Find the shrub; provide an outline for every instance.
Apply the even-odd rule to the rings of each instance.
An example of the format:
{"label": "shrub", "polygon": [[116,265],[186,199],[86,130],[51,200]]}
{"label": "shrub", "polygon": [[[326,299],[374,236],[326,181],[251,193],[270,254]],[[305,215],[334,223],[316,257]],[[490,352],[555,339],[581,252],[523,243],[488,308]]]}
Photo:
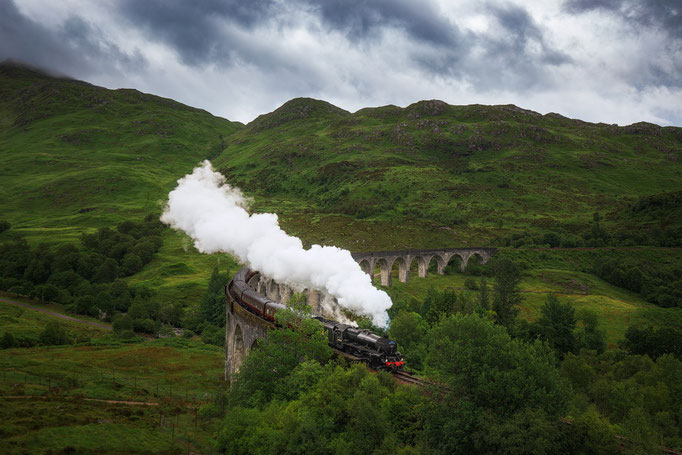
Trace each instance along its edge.
{"label": "shrub", "polygon": [[201,337],[203,342],[207,344],[211,344],[217,346],[224,346],[225,340],[225,332],[224,328],[219,327],[211,325],[207,325],[204,329]]}
{"label": "shrub", "polygon": [[0,349],[4,349],[13,348],[18,346],[18,342],[17,341],[11,332],[5,332],[2,338],[0,338]]}
{"label": "shrub", "polygon": [[72,341],[65,331],[58,322],[51,320],[40,335],[39,340],[42,345],[58,345],[71,344]]}
{"label": "shrub", "polygon": [[118,315],[113,318],[112,327],[115,334],[118,335],[125,331],[133,331],[133,320],[128,316]]}
{"label": "shrub", "polygon": [[477,282],[472,278],[466,278],[464,282],[464,285],[467,289],[472,290],[479,290],[479,287]]}

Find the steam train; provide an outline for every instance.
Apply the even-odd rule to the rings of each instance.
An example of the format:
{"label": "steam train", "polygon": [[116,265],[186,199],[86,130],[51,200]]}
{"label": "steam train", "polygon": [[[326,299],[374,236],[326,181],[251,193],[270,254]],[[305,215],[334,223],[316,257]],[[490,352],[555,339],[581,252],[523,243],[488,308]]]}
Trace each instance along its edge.
{"label": "steam train", "polygon": [[[355,357],[366,363],[372,368],[378,369],[401,370],[404,365],[403,357],[397,350],[396,342],[365,329],[361,329],[317,316],[313,317],[322,323],[330,347]],[[248,283],[258,272],[245,268],[241,268],[226,287],[226,293],[234,301],[250,312],[271,322],[275,322],[275,312],[280,309],[287,308],[283,304],[271,300],[255,291]]]}

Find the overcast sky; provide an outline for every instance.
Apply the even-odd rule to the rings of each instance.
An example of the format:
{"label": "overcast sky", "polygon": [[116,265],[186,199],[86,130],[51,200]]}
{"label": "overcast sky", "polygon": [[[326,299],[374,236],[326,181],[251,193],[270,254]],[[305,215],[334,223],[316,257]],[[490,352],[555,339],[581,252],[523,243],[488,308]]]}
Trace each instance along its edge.
{"label": "overcast sky", "polygon": [[128,87],[174,99],[232,120],[247,122],[295,97],[306,96],[325,100],[352,112],[364,107],[392,104],[403,106],[422,99],[440,99],[451,104],[514,104],[543,113],[554,112],[588,121],[627,124],[643,120],[665,125],[682,126],[682,0],[541,0],[535,1],[357,0],[201,0],[115,0],[104,2],[81,0],[0,0],[0,59],[16,59],[109,88]]}

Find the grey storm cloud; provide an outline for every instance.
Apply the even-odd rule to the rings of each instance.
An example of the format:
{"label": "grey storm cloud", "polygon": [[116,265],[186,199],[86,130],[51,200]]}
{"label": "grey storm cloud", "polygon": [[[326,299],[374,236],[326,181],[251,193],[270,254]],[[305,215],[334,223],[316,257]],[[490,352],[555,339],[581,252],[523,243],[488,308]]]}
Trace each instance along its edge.
{"label": "grey storm cloud", "polygon": [[[306,62],[287,61],[265,46],[256,48],[252,40],[245,40],[243,34],[235,33],[235,29],[246,30],[257,36],[257,28],[271,23],[286,24],[293,20],[291,7],[305,11],[318,19],[324,30],[342,33],[351,45],[380,46],[388,29],[400,31],[416,44],[405,51],[413,62],[429,75],[463,78],[479,88],[504,87],[517,90],[546,84],[545,67],[571,63],[570,57],[547,44],[543,31],[523,7],[507,4],[500,6],[489,4],[483,8],[485,13],[496,19],[497,27],[490,35],[464,32],[441,12],[434,3],[403,0],[330,0],[326,1],[296,0],[284,4],[267,0],[248,2],[214,0],[199,2],[149,0],[145,1],[125,0],[119,3],[118,11],[129,23],[144,30],[149,39],[163,42],[176,51],[184,65],[195,66],[211,64],[228,67],[236,60],[253,64],[261,68],[283,68],[296,79],[306,71]],[[472,49],[484,49],[482,53],[473,54]]]}
{"label": "grey storm cloud", "polygon": [[122,52],[118,46],[104,38],[97,28],[92,26],[76,15],[70,16],[58,29],[51,29],[22,15],[12,0],[1,0],[0,5],[0,60],[15,59],[48,69],[61,75],[85,74],[90,75],[108,71],[118,71],[119,69],[136,70],[145,66],[145,59],[138,53],[131,55]]}
{"label": "grey storm cloud", "polygon": [[460,33],[459,38],[459,46],[453,49],[438,50],[438,52],[414,55],[414,59],[430,72],[445,75],[464,78],[478,88],[486,90],[496,88],[503,88],[517,90],[526,90],[534,87],[547,85],[550,81],[546,74],[548,68],[559,65],[573,63],[571,57],[547,43],[543,29],[536,23],[525,8],[511,4],[499,5],[488,3],[481,8],[488,18],[493,19],[493,25],[488,33]]}
{"label": "grey storm cloud", "polygon": [[251,31],[276,19],[279,24],[285,24],[290,17],[293,7],[319,17],[324,30],[342,32],[351,43],[364,43],[381,40],[381,31],[391,28],[403,31],[411,38],[436,46],[457,47],[461,39],[458,27],[439,14],[434,6],[427,2],[416,3],[408,0],[380,0],[369,2],[362,0],[331,0],[327,1],[295,0],[284,4],[268,0],[242,2],[237,0],[224,1],[212,0],[200,2],[148,0],[143,2],[135,0],[123,0],[118,6],[118,11],[130,23],[145,30],[151,39],[165,42],[177,52],[186,65],[199,65],[209,63],[229,64],[236,57],[250,62],[255,58],[246,52],[249,46],[239,40],[230,30],[234,27]]}
{"label": "grey storm cloud", "polygon": [[332,29],[345,32],[352,41],[367,38],[388,27],[393,27],[404,31],[411,37],[438,46],[457,46],[461,37],[458,27],[439,13],[435,6],[427,2],[416,2],[408,0],[378,0],[369,2],[364,0],[331,0],[317,2],[309,1],[305,2],[313,11],[317,11],[326,25]]}
{"label": "grey storm cloud", "polygon": [[123,0],[118,5],[119,13],[134,26],[144,29],[150,38],[165,42],[177,52],[186,65],[196,65],[219,61],[230,61],[234,56],[233,41],[226,32],[225,23],[249,29],[271,17],[276,7],[275,2],[268,0],[251,0],[246,2],[237,0],[208,0],[196,2],[189,2],[182,0]]}
{"label": "grey storm cloud", "polygon": [[507,85],[519,90],[546,84],[546,71],[548,67],[572,63],[572,59],[566,54],[547,43],[544,32],[523,7],[511,4],[497,5],[489,3],[486,7],[487,13],[494,18],[497,23],[497,33],[478,36],[482,47],[485,51],[484,55],[477,64],[479,76],[486,87],[499,86],[498,78],[504,79]]}
{"label": "grey storm cloud", "polygon": [[574,14],[597,10],[611,13],[636,26],[647,28],[658,28],[665,31],[672,37],[678,39],[682,38],[682,0],[568,0],[563,4],[566,11]]}
{"label": "grey storm cloud", "polygon": [[622,22],[627,28],[629,33],[639,35],[656,30],[666,35],[666,40],[657,42],[653,48],[648,49],[648,54],[652,56],[659,56],[633,66],[631,73],[627,76],[630,83],[639,89],[650,86],[682,87],[682,0],[566,0],[563,5],[563,9],[572,14],[581,14],[591,12],[600,12]]}

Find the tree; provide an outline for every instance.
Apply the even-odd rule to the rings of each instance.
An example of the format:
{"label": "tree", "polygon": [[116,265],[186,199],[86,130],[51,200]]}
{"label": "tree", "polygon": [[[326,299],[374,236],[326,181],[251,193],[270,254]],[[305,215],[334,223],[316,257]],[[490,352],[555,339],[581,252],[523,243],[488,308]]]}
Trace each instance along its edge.
{"label": "tree", "polygon": [[310,317],[312,309],[305,303],[305,297],[295,293],[287,303],[287,308],[276,313],[275,317],[280,329],[268,332],[268,339],[263,341],[258,349],[251,349],[239,370],[232,385],[231,400],[238,405],[262,405],[270,401],[287,377],[300,363],[311,360],[324,364],[332,355],[320,322]]}
{"label": "tree", "polygon": [[389,332],[390,337],[396,341],[401,348],[408,349],[421,341],[426,332],[428,327],[420,315],[416,313],[403,310],[394,318],[391,321]]}
{"label": "tree", "polygon": [[95,298],[89,295],[84,295],[75,298],[75,305],[77,313],[86,315],[95,316],[97,315],[97,310],[95,306]]}
{"label": "tree", "polygon": [[118,264],[116,260],[111,258],[107,258],[97,269],[92,280],[99,283],[112,282],[117,279],[118,273]]}
{"label": "tree", "polygon": [[429,345],[426,365],[440,379],[451,387],[455,395],[469,397],[477,407],[490,408],[501,414],[511,414],[526,407],[542,408],[549,416],[558,417],[565,408],[568,397],[568,390],[565,383],[554,366],[554,356],[540,341],[527,344],[519,340],[512,339],[505,329],[493,324],[476,314],[468,315],[457,314],[443,319],[429,332]]}
{"label": "tree", "polygon": [[431,287],[427,290],[427,295],[420,309],[420,313],[428,323],[434,323],[440,318],[454,313],[457,300],[457,296],[455,291],[451,289],[446,289],[440,292]]}
{"label": "tree", "polygon": [[55,301],[59,294],[59,289],[52,284],[46,284],[44,285],[40,285],[36,287],[34,291],[36,296],[43,302],[48,301]]}
{"label": "tree", "polygon": [[15,338],[11,332],[7,331],[6,331],[0,339],[0,349],[4,349],[13,348],[18,346],[18,344]]}
{"label": "tree", "polygon": [[599,324],[597,316],[595,312],[590,310],[582,310],[579,314],[579,318],[583,324],[583,330],[579,342],[580,346],[595,351],[600,354],[604,352],[607,346],[604,332],[599,328]]}
{"label": "tree", "polygon": [[128,276],[133,275],[139,272],[143,267],[143,263],[139,256],[133,253],[127,253],[123,258],[121,262],[121,272],[124,276]]}
{"label": "tree", "polygon": [[218,267],[215,267],[209,280],[208,286],[200,305],[200,314],[205,321],[217,326],[225,326],[226,298],[224,289],[230,279],[227,273],[221,274]]}
{"label": "tree", "polygon": [[493,301],[493,309],[496,313],[495,318],[495,322],[508,328],[512,326],[519,311],[518,306],[522,301],[519,287],[521,280],[521,275],[517,265],[513,263],[510,259],[503,257],[495,263],[493,271],[495,279],[495,283]]}
{"label": "tree", "polygon": [[570,303],[561,303],[554,294],[549,294],[541,310],[541,316],[536,324],[541,337],[559,352],[562,357],[569,352],[576,352],[578,345],[575,330],[577,320],[575,314],[575,310]]}
{"label": "tree", "polygon": [[50,321],[41,333],[39,337],[40,343],[44,345],[60,345],[69,344],[72,342],[64,330],[59,323],[55,321]]}
{"label": "tree", "polygon": [[468,315],[457,314],[441,319],[429,334],[426,367],[436,378],[451,388],[444,398],[431,401],[426,410],[424,426],[425,440],[440,453],[458,453],[462,454],[490,452],[499,453],[500,447],[508,444],[518,447],[510,453],[552,452],[546,448],[553,444],[557,436],[547,434],[542,441],[528,441],[528,429],[550,428],[566,409],[570,392],[569,386],[554,367],[554,355],[541,343],[536,341],[529,344],[511,338],[505,329],[476,314]]}
{"label": "tree", "polygon": [[40,284],[45,283],[50,276],[51,272],[51,264],[54,258],[45,245],[41,245],[31,253],[31,258],[24,272],[24,279],[25,279],[35,284]]}
{"label": "tree", "polygon": [[479,288],[479,304],[482,309],[486,311],[490,309],[490,299],[489,295],[488,288],[485,276],[482,275],[480,279]]}

